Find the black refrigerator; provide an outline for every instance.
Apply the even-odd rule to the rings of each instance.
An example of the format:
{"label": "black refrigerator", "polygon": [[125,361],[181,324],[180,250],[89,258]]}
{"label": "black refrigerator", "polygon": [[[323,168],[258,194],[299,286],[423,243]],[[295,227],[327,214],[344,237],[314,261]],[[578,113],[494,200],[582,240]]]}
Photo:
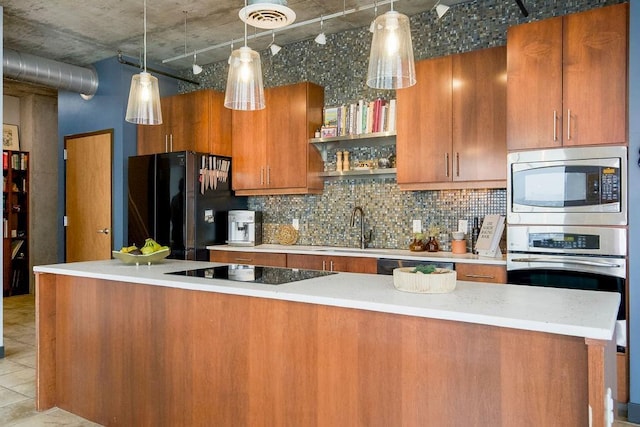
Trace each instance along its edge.
{"label": "black refrigerator", "polygon": [[193,260],[209,260],[206,246],[226,243],[228,231],[228,210],[247,208],[247,198],[234,196],[231,184],[231,157],[183,151],[176,152],[128,157],[128,244],[141,247],[149,237],[171,248],[170,258]]}

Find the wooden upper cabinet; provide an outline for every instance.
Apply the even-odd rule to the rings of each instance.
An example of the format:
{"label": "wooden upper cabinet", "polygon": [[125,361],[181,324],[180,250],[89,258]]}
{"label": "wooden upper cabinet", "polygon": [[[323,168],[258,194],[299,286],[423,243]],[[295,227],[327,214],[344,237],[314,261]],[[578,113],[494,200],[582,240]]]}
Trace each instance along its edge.
{"label": "wooden upper cabinet", "polygon": [[452,177],[454,181],[506,181],[506,47],[502,46],[452,56],[453,96],[453,130]]}
{"label": "wooden upper cabinet", "polygon": [[600,144],[618,144],[627,142],[627,79],[628,57],[628,3],[594,9],[589,11],[512,27],[507,32],[507,65],[508,79],[507,102],[507,138],[509,150]]}
{"label": "wooden upper cabinet", "polygon": [[317,173],[321,171],[323,164],[321,156],[316,147],[309,143],[315,129],[321,126],[324,101],[324,88],[312,83],[304,82],[296,84],[266,89],[265,94],[266,109],[248,112],[234,110],[232,114],[233,159],[234,157],[233,180],[234,189],[238,195],[300,194],[321,192],[323,183]]}
{"label": "wooden upper cabinet", "polygon": [[506,186],[506,47],[497,47],[416,62],[417,85],[397,91],[398,106],[397,141],[397,180],[401,190],[440,189],[444,188],[501,187]]}
{"label": "wooden upper cabinet", "polygon": [[397,181],[400,185],[405,184],[411,185],[428,182],[450,181],[450,162],[452,134],[452,65],[451,55],[439,58],[420,61],[416,63],[416,85],[409,88],[397,90],[397,135],[396,139],[397,163]]}
{"label": "wooden upper cabinet", "polygon": [[138,155],[187,150],[231,156],[231,112],[223,106],[224,94],[210,90],[201,90],[193,92],[162,98],[161,103],[163,118],[163,124],[155,126],[142,125],[138,126]]}
{"label": "wooden upper cabinet", "polygon": [[267,110],[246,111],[232,110],[232,133],[233,143],[232,148],[233,166],[232,171],[233,177],[232,181],[234,190],[238,191],[248,189],[262,189],[265,183],[266,147],[265,139],[267,124]]}

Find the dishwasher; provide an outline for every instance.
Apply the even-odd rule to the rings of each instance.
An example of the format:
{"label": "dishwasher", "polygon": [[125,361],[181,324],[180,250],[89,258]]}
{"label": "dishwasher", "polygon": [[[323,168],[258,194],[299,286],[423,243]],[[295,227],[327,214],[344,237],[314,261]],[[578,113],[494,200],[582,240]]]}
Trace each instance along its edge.
{"label": "dishwasher", "polygon": [[388,275],[393,275],[393,269],[401,267],[414,267],[418,265],[432,265],[439,268],[444,268],[454,270],[454,262],[438,261],[416,260],[380,258],[377,262],[377,274]]}

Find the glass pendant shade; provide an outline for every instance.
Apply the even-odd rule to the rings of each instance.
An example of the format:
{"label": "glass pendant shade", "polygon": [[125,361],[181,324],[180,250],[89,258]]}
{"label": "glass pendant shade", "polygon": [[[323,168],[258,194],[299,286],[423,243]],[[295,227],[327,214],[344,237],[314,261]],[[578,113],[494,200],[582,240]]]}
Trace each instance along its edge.
{"label": "glass pendant shade", "polygon": [[132,76],[131,84],[125,120],[128,122],[145,125],[155,125],[162,124],[162,119],[159,90],[158,79],[147,72],[144,71]]}
{"label": "glass pendant shade", "polygon": [[409,87],[416,83],[414,61],[410,29],[409,20],[407,16],[395,11],[389,11],[377,17],[373,24],[373,34],[367,79],[367,85],[372,88],[383,89],[397,89]]}
{"label": "glass pendant shade", "polygon": [[233,51],[229,60],[229,70],[225,95],[225,107],[235,110],[259,110],[265,108],[265,102],[260,57],[258,53],[247,46],[243,46],[238,49]]}

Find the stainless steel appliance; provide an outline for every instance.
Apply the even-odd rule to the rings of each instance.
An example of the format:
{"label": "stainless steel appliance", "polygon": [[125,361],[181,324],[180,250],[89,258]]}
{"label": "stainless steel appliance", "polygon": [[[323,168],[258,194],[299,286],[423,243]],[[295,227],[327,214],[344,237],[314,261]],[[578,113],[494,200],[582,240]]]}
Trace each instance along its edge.
{"label": "stainless steel appliance", "polygon": [[507,230],[508,251],[507,256],[507,282],[511,284],[554,287],[613,292],[618,292],[621,296],[621,303],[618,315],[617,342],[623,348],[626,344],[626,298],[627,233],[626,228],[573,226],[535,226],[509,226]]}
{"label": "stainless steel appliance", "polygon": [[149,237],[171,248],[170,258],[194,260],[209,260],[207,245],[225,244],[227,238],[227,219],[229,210],[247,208],[247,197],[235,197],[231,189],[231,159],[227,157],[185,151],[150,155],[128,157],[128,243],[140,246]]}
{"label": "stainless steel appliance", "polygon": [[228,244],[234,246],[253,246],[262,244],[262,213],[257,211],[245,210],[233,210],[228,212]]}
{"label": "stainless steel appliance", "polygon": [[514,152],[508,155],[507,202],[507,224],[608,225],[627,225],[627,187],[626,183],[627,167],[627,148],[623,146],[578,147]]}

